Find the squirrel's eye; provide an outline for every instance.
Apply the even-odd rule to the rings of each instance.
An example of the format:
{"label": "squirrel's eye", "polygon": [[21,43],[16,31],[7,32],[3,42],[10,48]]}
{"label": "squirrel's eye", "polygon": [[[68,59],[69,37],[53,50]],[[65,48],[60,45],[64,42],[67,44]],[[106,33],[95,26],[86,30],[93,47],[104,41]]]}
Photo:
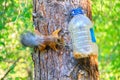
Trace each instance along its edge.
{"label": "squirrel's eye", "polygon": [[60,39],[57,39],[57,42],[60,42]]}

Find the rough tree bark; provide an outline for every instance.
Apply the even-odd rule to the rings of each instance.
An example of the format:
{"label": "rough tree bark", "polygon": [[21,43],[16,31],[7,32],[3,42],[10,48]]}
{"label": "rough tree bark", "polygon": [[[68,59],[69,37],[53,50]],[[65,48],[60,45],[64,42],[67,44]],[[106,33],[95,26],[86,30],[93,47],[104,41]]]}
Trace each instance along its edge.
{"label": "rough tree bark", "polygon": [[[69,50],[65,48],[63,48],[57,52],[56,52],[50,49],[47,49],[47,51],[43,53],[36,49],[33,51],[35,51],[32,56],[33,57],[34,65],[34,80],[98,80],[99,75],[98,70],[98,60],[97,56],[91,56],[87,58],[83,58],[79,60],[75,60],[72,55],[72,52]],[[74,8],[81,7],[87,12],[87,16],[91,19],[92,19],[91,8],[90,4],[90,0],[33,0],[33,8],[34,6],[33,13],[33,19],[36,30],[37,28],[42,34],[47,35],[49,35],[55,30],[61,27],[62,31],[66,31],[68,28],[68,23],[70,19],[69,14],[70,10]],[[70,44],[70,38],[69,34],[65,34],[64,37],[66,43]],[[60,35],[63,33],[61,32],[59,35]]]}

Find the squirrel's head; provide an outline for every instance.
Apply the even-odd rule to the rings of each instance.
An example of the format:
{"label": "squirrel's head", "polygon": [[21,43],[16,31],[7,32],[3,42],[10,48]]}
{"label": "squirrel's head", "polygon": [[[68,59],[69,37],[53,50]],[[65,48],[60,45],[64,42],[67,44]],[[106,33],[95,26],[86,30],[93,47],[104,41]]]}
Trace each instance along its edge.
{"label": "squirrel's head", "polygon": [[56,45],[59,46],[64,46],[64,39],[61,37],[57,37],[56,40]]}

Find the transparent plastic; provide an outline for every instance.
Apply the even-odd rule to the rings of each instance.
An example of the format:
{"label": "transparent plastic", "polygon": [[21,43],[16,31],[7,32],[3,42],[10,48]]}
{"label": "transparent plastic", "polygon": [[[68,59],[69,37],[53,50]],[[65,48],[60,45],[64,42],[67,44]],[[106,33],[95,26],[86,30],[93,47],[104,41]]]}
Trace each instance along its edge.
{"label": "transparent plastic", "polygon": [[88,57],[90,55],[97,55],[98,53],[98,48],[96,44],[97,43],[92,42],[90,30],[93,26],[93,25],[89,18],[86,16],[82,14],[77,14],[79,15],[76,15],[73,17],[69,23],[68,29],[70,33],[72,41],[73,49],[73,55],[75,58],[79,58]]}

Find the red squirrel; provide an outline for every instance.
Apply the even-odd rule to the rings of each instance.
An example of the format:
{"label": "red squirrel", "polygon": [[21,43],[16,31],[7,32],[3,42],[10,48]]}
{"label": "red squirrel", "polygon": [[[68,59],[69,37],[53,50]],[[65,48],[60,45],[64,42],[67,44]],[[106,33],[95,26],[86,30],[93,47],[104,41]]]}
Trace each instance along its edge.
{"label": "red squirrel", "polygon": [[54,31],[51,35],[46,35],[48,36],[43,35],[37,30],[35,30],[35,34],[30,32],[25,33],[21,35],[21,42],[24,46],[29,47],[33,47],[38,46],[38,47],[40,51],[44,51],[46,48],[48,46],[55,51],[59,50],[57,48],[57,46],[63,46],[64,45],[64,41],[62,37],[58,36],[58,34],[61,30],[62,29],[58,29]]}

